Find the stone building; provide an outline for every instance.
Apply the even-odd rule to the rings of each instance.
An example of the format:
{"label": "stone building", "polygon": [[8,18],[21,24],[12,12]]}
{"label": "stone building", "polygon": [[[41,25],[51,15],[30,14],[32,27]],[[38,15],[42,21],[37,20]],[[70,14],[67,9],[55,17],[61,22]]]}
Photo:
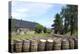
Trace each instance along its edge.
{"label": "stone building", "polygon": [[27,21],[15,19],[8,19],[11,20],[11,33],[14,34],[23,34],[21,35],[26,34],[28,33],[26,32],[33,31],[34,31],[35,27],[37,24],[38,23]]}

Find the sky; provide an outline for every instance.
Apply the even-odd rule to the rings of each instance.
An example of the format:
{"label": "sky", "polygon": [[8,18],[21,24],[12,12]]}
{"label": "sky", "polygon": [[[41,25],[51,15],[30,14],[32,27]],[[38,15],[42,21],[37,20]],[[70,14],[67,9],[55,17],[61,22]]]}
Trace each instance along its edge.
{"label": "sky", "polygon": [[16,19],[20,19],[28,21],[36,22],[48,28],[51,28],[51,26],[54,22],[53,21],[55,18],[55,14],[60,13],[61,9],[64,5],[59,4],[45,3],[41,3],[37,2],[39,3],[31,2],[26,2],[22,1],[24,2],[20,1],[14,1],[16,2],[12,2],[12,17]]}

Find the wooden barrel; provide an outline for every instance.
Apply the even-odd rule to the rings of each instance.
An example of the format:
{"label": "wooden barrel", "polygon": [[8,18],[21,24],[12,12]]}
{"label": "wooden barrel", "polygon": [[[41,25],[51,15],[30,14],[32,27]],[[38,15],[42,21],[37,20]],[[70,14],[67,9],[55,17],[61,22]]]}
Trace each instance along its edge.
{"label": "wooden barrel", "polygon": [[15,48],[16,52],[22,52],[22,40],[15,40]]}
{"label": "wooden barrel", "polygon": [[61,48],[64,49],[69,49],[69,41],[66,39],[62,39]]}
{"label": "wooden barrel", "polygon": [[56,50],[60,50],[61,48],[61,38],[58,38],[54,40],[53,45],[53,49]]}
{"label": "wooden barrel", "polygon": [[78,49],[78,39],[76,38],[74,38],[74,49]]}
{"label": "wooden barrel", "polygon": [[31,40],[30,46],[31,44],[30,49],[30,51],[33,52],[37,51],[38,45],[38,44],[37,40]]}
{"label": "wooden barrel", "polygon": [[23,52],[29,52],[30,46],[30,40],[23,40],[23,44],[22,49]]}
{"label": "wooden barrel", "polygon": [[11,53],[15,52],[14,51],[14,41],[11,41],[10,45],[11,43]]}
{"label": "wooden barrel", "polygon": [[69,49],[74,49],[74,41],[71,37],[69,40]]}
{"label": "wooden barrel", "polygon": [[48,50],[48,51],[53,49],[53,40],[52,39],[48,39],[46,45],[46,50]]}
{"label": "wooden barrel", "polygon": [[42,39],[40,39],[38,45],[38,51],[44,51],[45,49],[46,40]]}

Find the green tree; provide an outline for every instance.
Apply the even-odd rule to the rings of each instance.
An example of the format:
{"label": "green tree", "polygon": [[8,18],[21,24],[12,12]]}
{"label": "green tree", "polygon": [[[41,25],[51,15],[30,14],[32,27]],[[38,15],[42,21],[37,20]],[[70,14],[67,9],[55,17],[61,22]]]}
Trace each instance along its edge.
{"label": "green tree", "polygon": [[43,32],[46,33],[47,33],[47,29],[48,28],[44,27]]}
{"label": "green tree", "polygon": [[47,33],[51,33],[53,31],[51,29],[47,29]]}
{"label": "green tree", "polygon": [[78,6],[76,5],[68,5],[63,8],[62,9],[61,14],[65,20],[64,23],[64,33],[66,33],[70,31],[71,33],[71,35],[75,33],[76,31],[77,33],[77,28],[78,16],[77,18],[78,12]]}
{"label": "green tree", "polygon": [[51,26],[54,27],[54,33],[57,33],[55,34],[60,33],[61,33],[62,27],[63,27],[63,23],[61,22],[63,22],[61,16],[60,18],[60,14],[57,13],[55,16],[54,24]]}
{"label": "green tree", "polygon": [[43,26],[39,24],[37,24],[35,28],[35,32],[38,33],[42,33],[43,29]]}

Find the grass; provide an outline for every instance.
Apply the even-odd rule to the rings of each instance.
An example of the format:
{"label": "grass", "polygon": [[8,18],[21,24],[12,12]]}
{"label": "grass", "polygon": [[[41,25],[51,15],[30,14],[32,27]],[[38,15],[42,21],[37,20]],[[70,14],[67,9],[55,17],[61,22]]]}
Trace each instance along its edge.
{"label": "grass", "polygon": [[[47,33],[40,33],[40,34],[32,32],[28,32],[27,34],[23,35],[12,35],[12,40],[16,40],[20,39],[18,40],[30,39],[34,39],[47,38],[52,38],[52,35]],[[70,33],[70,32],[69,32],[64,35],[71,36]],[[74,36],[75,36],[75,35],[74,34]]]}
{"label": "grass", "polygon": [[34,34],[30,34],[20,35],[14,35],[12,36],[12,40],[17,40],[18,39],[22,40],[27,39],[34,39],[47,37],[50,35],[48,33],[44,33],[36,34],[38,33]]}

